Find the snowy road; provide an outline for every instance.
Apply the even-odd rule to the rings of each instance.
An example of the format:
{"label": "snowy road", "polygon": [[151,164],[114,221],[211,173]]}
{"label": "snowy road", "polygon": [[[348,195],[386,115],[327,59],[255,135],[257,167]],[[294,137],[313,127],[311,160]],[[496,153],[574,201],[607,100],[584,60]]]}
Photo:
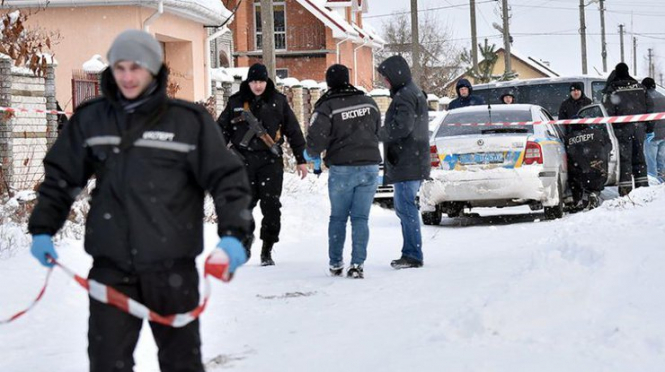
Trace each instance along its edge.
{"label": "snowy road", "polygon": [[[542,221],[542,214],[509,216],[509,225],[497,217],[445,219],[440,227],[424,226],[425,266],[421,269],[394,271],[388,262],[398,257],[401,244],[399,223],[393,211],[374,206],[370,217],[371,235],[364,281],[327,276],[327,231],[328,205],[324,178],[301,181],[287,178],[282,239],[276,247],[276,267],[258,267],[258,250],[230,285],[215,283],[210,308],[202,315],[203,354],[209,371],[513,371],[662,371],[665,364],[665,269],[665,186],[636,190],[629,199],[609,200],[599,209],[553,221]],[[61,272],[56,272],[42,303],[34,311],[12,324],[0,327],[0,371],[86,371],[87,296]],[[44,273],[25,248],[0,261],[0,318],[27,304],[38,289]],[[82,251],[81,241],[70,240],[59,246],[60,260],[84,275],[91,261]],[[136,353],[136,371],[157,371],[156,349],[146,326]],[[210,249],[216,244],[215,227],[207,226],[207,244]],[[524,208],[487,211],[492,214],[525,212]]]}

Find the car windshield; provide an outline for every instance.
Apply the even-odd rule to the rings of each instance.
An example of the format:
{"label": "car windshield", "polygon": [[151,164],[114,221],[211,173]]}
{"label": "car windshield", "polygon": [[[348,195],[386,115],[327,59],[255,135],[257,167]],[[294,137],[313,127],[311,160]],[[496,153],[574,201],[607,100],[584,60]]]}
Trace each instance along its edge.
{"label": "car windshield", "polygon": [[[470,111],[456,112],[453,109],[445,118],[436,135],[437,138],[451,136],[490,134],[495,133],[533,133],[533,126],[529,125],[514,127],[502,127],[498,126],[494,127],[482,126],[468,126],[448,125],[451,124],[476,123],[490,123],[489,110],[476,111],[468,112]],[[493,110],[491,113],[491,122],[511,122],[532,121],[531,110],[525,109],[520,110]]]}

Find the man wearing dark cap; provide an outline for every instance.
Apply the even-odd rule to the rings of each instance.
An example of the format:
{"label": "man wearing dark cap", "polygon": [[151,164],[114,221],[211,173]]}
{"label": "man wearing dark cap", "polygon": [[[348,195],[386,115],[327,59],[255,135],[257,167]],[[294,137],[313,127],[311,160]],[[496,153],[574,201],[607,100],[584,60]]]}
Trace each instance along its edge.
{"label": "man wearing dark cap", "polygon": [[[583,107],[592,104],[592,100],[584,94],[584,88],[582,82],[573,82],[569,88],[569,97],[563,101],[559,108],[558,119],[570,119],[577,118],[578,111]],[[573,126],[564,127],[565,131],[569,130]]]}
{"label": "man wearing dark cap", "polygon": [[403,242],[400,258],[392,261],[391,266],[396,269],[411,268],[423,267],[422,237],[419,211],[416,200],[422,181],[429,178],[431,168],[429,148],[428,113],[427,100],[423,91],[413,82],[408,64],[403,57],[396,55],[388,58],[379,65],[378,71],[390,92],[392,100],[386,114],[384,124],[379,132],[379,139],[384,143],[384,158],[385,170],[384,183],[394,185],[394,204],[396,213],[401,223]]}
{"label": "man wearing dark cap", "polygon": [[[660,120],[656,121],[649,121],[646,125],[645,153],[647,165],[648,174],[655,178],[661,183],[665,182],[665,120]],[[648,92],[654,103],[654,112],[665,112],[665,96],[656,92],[656,84],[653,78],[648,77],[642,80],[642,84],[647,88]]]}
{"label": "man wearing dark cap", "polygon": [[[228,150],[221,134],[213,119],[202,106],[166,97],[167,73],[160,44],[151,34],[129,29],[116,38],[108,52],[109,67],[103,72],[101,84],[104,96],[81,104],[44,159],[45,178],[39,189],[38,201],[29,221],[28,229],[33,236],[32,253],[44,266],[53,266],[57,256],[51,237],[63,226],[75,198],[93,175],[96,180],[86,224],[85,249],[94,259],[88,278],[113,288],[165,316],[190,312],[199,305],[198,276],[195,259],[203,250],[203,205],[206,191],[212,195],[218,217],[218,233],[221,238],[217,246],[229,257],[229,273],[245,262],[246,257],[242,242],[250,239],[249,227],[251,222],[249,186],[243,164]],[[89,308],[88,351],[91,371],[133,371],[133,353],[144,321],[114,307],[91,298]],[[159,350],[158,356],[161,371],[204,371],[201,359],[199,321],[195,320],[182,327],[176,328],[149,322]]]}
{"label": "man wearing dark cap", "polygon": [[[633,182],[636,187],[648,187],[648,180],[644,150],[644,145],[646,125],[642,123],[613,123],[613,128],[619,143],[620,174],[618,187],[620,196],[627,195],[633,188]],[[603,104],[610,116],[617,116],[653,113],[653,101],[649,95],[646,88],[629,75],[628,66],[622,62],[617,64],[607,81],[603,93]]]}
{"label": "man wearing dark cap", "polygon": [[[273,245],[278,242],[281,225],[281,205],[280,200],[282,189],[284,168],[281,145],[286,137],[295,157],[297,164],[296,170],[301,179],[305,178],[308,172],[303,154],[305,147],[305,141],[302,131],[295,115],[288,103],[287,98],[276,90],[273,81],[269,78],[267,69],[263,64],[255,63],[249,68],[247,79],[241,83],[239,91],[230,97],[227,105],[217,120],[227,141],[236,154],[243,160],[249,177],[252,199],[250,206],[252,210],[259,202],[263,217],[261,224],[260,237],[263,242],[261,253],[261,266],[270,266],[275,264],[272,255]],[[248,259],[251,253],[249,245],[247,249]],[[250,229],[254,232],[254,223]]]}
{"label": "man wearing dark cap", "polygon": [[328,68],[326,74],[327,92],[316,102],[307,137],[307,156],[312,159],[320,158],[322,152],[326,150],[325,163],[329,170],[328,188],[331,210],[328,230],[329,264],[331,275],[341,276],[344,268],[343,255],[347,221],[350,216],[352,231],[352,248],[351,261],[347,273],[347,277],[364,278],[363,264],[366,258],[369,235],[368,221],[370,210],[378,182],[378,174],[381,158],[379,147],[378,131],[381,125],[381,115],[378,107],[373,99],[349,84],[349,69],[345,66],[338,63]]}

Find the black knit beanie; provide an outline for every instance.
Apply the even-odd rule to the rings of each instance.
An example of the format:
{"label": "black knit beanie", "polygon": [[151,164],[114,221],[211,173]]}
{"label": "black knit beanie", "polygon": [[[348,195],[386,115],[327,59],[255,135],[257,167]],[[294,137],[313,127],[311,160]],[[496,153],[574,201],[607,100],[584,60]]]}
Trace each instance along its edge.
{"label": "black knit beanie", "polygon": [[327,69],[326,74],[326,82],[329,89],[341,88],[349,85],[349,71],[347,67],[343,65],[339,64],[334,64]]}
{"label": "black knit beanie", "polygon": [[249,69],[247,77],[247,82],[258,81],[268,81],[268,73],[267,69],[264,65],[259,63],[254,63]]}
{"label": "black knit beanie", "polygon": [[648,78],[644,78],[641,83],[645,88],[650,89],[654,89],[656,88],[656,84],[654,79],[650,77],[646,77]]}
{"label": "black knit beanie", "polygon": [[621,62],[616,65],[615,69],[617,78],[622,79],[628,78],[630,77],[629,73],[629,69],[626,63]]}

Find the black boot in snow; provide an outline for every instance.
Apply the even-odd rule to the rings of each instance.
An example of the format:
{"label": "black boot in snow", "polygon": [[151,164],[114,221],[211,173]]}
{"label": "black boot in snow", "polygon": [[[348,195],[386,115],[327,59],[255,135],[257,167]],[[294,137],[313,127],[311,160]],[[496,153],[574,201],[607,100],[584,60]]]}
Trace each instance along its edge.
{"label": "black boot in snow", "polygon": [[348,270],[347,272],[347,276],[348,278],[359,279],[363,279],[364,277],[364,273],[363,266],[361,265],[356,264],[352,264]]}
{"label": "black boot in snow", "polygon": [[270,266],[275,265],[275,263],[272,258],[271,254],[272,248],[274,244],[275,243],[271,242],[264,241],[263,244],[261,254],[261,266]]}
{"label": "black boot in snow", "polygon": [[391,261],[391,266],[395,269],[415,268],[419,268],[423,266],[423,262],[409,257],[403,256],[399,259]]}

